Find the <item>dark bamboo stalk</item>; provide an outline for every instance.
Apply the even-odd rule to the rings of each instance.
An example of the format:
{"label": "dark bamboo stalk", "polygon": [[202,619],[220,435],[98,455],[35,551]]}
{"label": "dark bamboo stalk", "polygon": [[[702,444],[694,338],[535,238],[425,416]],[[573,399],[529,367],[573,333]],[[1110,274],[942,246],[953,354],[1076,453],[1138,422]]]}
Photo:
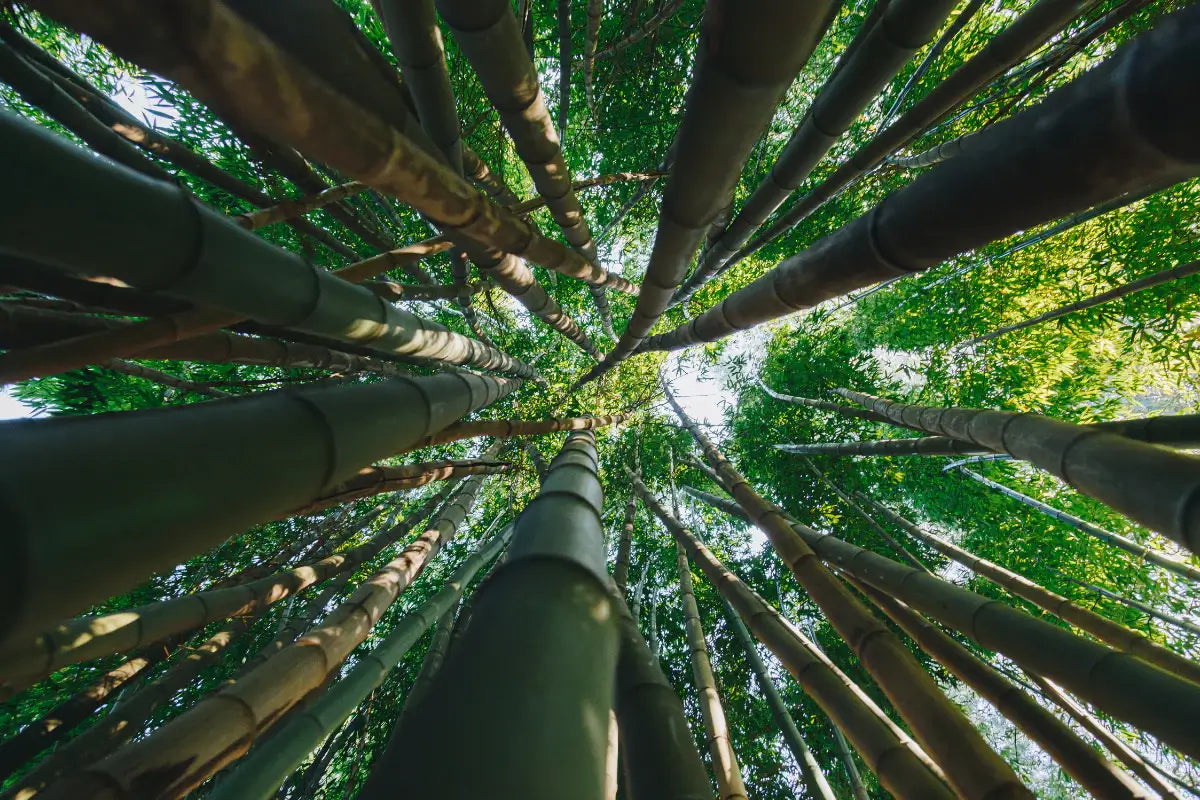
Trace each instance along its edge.
{"label": "dark bamboo stalk", "polygon": [[1030,796],[1008,764],[989,747],[966,717],[942,692],[933,677],[918,664],[910,652],[815,557],[812,544],[796,532],[780,512],[755,492],[676,402],[668,389],[665,394],[673,409],[695,439],[727,490],[766,536],[782,560],[820,608],[909,725],[917,739],[946,773],[948,780],[959,794],[978,798],[1001,792],[1013,797]]}
{"label": "dark bamboo stalk", "polygon": [[[468,374],[396,379],[369,384],[321,386],[293,391],[275,391],[215,403],[86,417],[1,422],[7,457],[0,462],[0,494],[12,520],[9,536],[19,554],[3,563],[5,643],[11,643],[184,560],[234,533],[303,503],[367,465],[402,450],[471,411],[487,405],[516,388],[514,382]],[[60,464],[68,462],[91,477],[64,499],[60,490]],[[229,454],[238,452],[237,469],[232,469]]]}
{"label": "dark bamboo stalk", "polygon": [[740,3],[735,10],[727,0],[706,7],[698,48],[695,75],[673,146],[673,167],[663,196],[657,233],[635,311],[613,350],[582,381],[594,380],[633,353],[669,305],[670,298],[685,276],[691,258],[714,217],[719,213],[740,177],[742,165],[793,78],[808,59],[820,36],[820,27],[831,4],[823,1],[802,4]]}
{"label": "dark bamboo stalk", "polygon": [[614,415],[558,418],[546,420],[489,420],[466,422],[448,426],[417,444],[411,449],[416,449],[481,436],[489,436],[503,439],[521,436],[529,436],[562,431],[591,430],[620,424],[628,418],[624,413]]}
{"label": "dark bamboo stalk", "polygon": [[784,402],[837,413],[869,421],[897,424],[880,414],[857,407],[780,393],[773,390],[759,379],[758,385],[768,396]]}
{"label": "dark bamboo stalk", "polygon": [[367,190],[367,186],[354,181],[346,183],[323,190],[315,194],[290,200],[256,211],[239,215],[233,219],[238,224],[250,230],[255,230],[266,226],[298,217],[310,211],[316,210],[358,194]]}
{"label": "dark bamboo stalk", "polygon": [[634,534],[637,505],[636,495],[632,491],[625,506],[623,522],[613,567],[613,580],[622,598],[626,595],[633,533]]}
{"label": "dark bamboo stalk", "polygon": [[[417,796],[483,796],[599,800],[603,784],[613,677],[618,655],[618,628],[605,565],[601,516],[602,495],[592,432],[573,432],[553,463],[541,492],[519,517],[507,558],[475,595],[471,619],[423,702],[408,710],[360,796],[366,800],[393,796],[398,778]],[[457,752],[443,746],[450,738],[477,756],[473,769],[462,769]]]}
{"label": "dark bamboo stalk", "polygon": [[673,302],[683,302],[720,269],[806,178],[838,139],[919,48],[934,37],[948,15],[957,4],[957,0],[893,0],[885,5],[877,4],[878,20],[863,23],[834,72],[813,98],[811,105],[766,177],[754,190],[717,241],[705,253],[696,268],[675,294]]}
{"label": "dark bamboo stalk", "polygon": [[329,493],[321,496],[301,508],[288,512],[283,518],[313,513],[356,500],[371,497],[390,492],[411,490],[435,481],[452,480],[472,475],[490,475],[507,473],[513,471],[513,465],[506,462],[471,460],[447,460],[438,462],[426,462],[396,467],[378,466],[364,467],[352,478],[332,488]]}
{"label": "dark bamboo stalk", "polygon": [[1082,581],[1061,573],[1056,573],[1061,577],[1095,594],[1131,608],[1137,609],[1148,616],[1173,626],[1181,630],[1194,635],[1200,635],[1200,627],[1195,624],[1177,616],[1163,611],[1151,605],[1116,593],[1097,585]]}
{"label": "dark bamboo stalk", "polygon": [[773,652],[836,726],[844,730],[866,762],[879,778],[881,785],[898,798],[948,798],[954,796],[940,780],[940,771],[911,739],[892,723],[866,695],[775,610],[734,575],[697,539],[664,509],[636,476],[629,473],[640,499],[664,524],[718,591],[727,598],[757,638]]}
{"label": "dark bamboo stalk", "polygon": [[154,796],[183,794],[244,753],[259,734],[277,722],[283,714],[324,683],[329,675],[369,633],[373,626],[461,526],[474,503],[484,477],[470,477],[428,530],[364,583],[317,627],[234,683],[208,697],[148,737],[125,747],[103,760],[69,774],[46,790],[46,800],[82,797],[115,798],[136,794]]}
{"label": "dark bamboo stalk", "polygon": [[[950,257],[1028,228],[1149,187],[1179,182],[1200,172],[1200,156],[1183,132],[1192,123],[1156,111],[1164,103],[1200,106],[1200,25],[1193,24],[1200,11],[1192,7],[1163,21],[1159,26],[1038,105],[983,131],[964,153],[929,170],[860,217],[792,257],[683,326],[647,340],[642,350],[672,350],[721,338],[886,279],[929,269]],[[1095,171],[1103,163],[1103,177]]]}
{"label": "dark bamboo stalk", "polygon": [[774,444],[774,448],[787,453],[802,455],[872,456],[904,456],[915,455],[926,456],[977,455],[991,452],[972,443],[948,437],[934,436],[925,437],[869,441],[847,442],[822,442],[799,444]]}
{"label": "dark bamboo stalk", "polygon": [[1102,756],[1051,713],[994,669],[902,603],[852,578],[847,580],[879,608],[926,652],[991,704],[1032,740],[1040,746],[1070,775],[1095,797],[1151,800],[1155,796]]}
{"label": "dark bamboo stalk", "polygon": [[201,385],[140,364],[121,359],[111,359],[103,365],[113,371],[141,378],[164,386],[213,398],[226,398],[236,396],[226,391]]}
{"label": "dark bamboo stalk", "polygon": [[656,14],[627,36],[620,40],[599,50],[594,56],[595,60],[611,59],[626,49],[635,45],[656,32],[679,11],[684,4],[684,0],[668,0],[661,7]]}
{"label": "dark bamboo stalk", "polygon": [[864,496],[858,495],[894,524],[916,539],[981,576],[1005,588],[1014,595],[1022,598],[1097,638],[1114,648],[1127,652],[1178,676],[1200,684],[1200,666],[1140,634],[1083,607],[1065,597],[1050,591],[1021,575],[971,553],[927,532],[884,506]]}
{"label": "dark bamboo stalk", "polygon": [[924,75],[954,38],[970,21],[983,5],[986,0],[969,0],[967,4],[950,25],[946,27],[942,33],[926,53],[922,60],[907,80],[883,117],[884,120],[889,120],[896,115],[911,90]]}
{"label": "dark bamboo stalk", "polygon": [[899,157],[889,157],[886,163],[905,169],[917,169],[932,166],[957,156],[986,129],[981,130],[962,135],[933,146],[923,151],[909,156]]}

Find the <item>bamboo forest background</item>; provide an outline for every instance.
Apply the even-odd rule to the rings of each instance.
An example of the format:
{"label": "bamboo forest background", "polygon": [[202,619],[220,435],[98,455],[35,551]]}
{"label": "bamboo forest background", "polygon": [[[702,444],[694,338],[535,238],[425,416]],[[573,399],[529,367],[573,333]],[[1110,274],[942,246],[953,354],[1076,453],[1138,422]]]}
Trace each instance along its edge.
{"label": "bamboo forest background", "polygon": [[[461,438],[434,435],[376,466],[423,465],[390,486],[364,479],[277,514],[91,607],[67,609],[91,618],[145,607],[361,546],[411,514],[419,526],[448,497],[446,476],[478,483],[475,505],[460,499],[464,522],[320,685],[323,689],[368,661],[478,550],[539,496],[539,475],[568,440],[568,427],[595,424],[608,567],[624,571],[630,610],[653,656],[681,702],[697,750],[711,769],[712,759],[680,591],[675,537],[637,493],[628,469],[733,572],[819,646],[899,727],[910,725],[759,530],[702,499],[705,494],[729,498],[666,396],[666,385],[754,489],[800,522],[853,544],[899,560],[898,541],[924,570],[1069,630],[1067,622],[946,557],[854,492],[975,554],[1138,633],[1189,661],[1200,656],[1200,562],[1179,544],[1024,461],[965,448],[947,455],[858,455],[805,445],[907,439],[924,434],[794,400],[849,404],[837,388],[919,405],[1030,412],[1082,425],[1162,415],[1200,414],[1200,171],[1043,220],[929,267],[819,298],[814,308],[678,353],[644,347],[601,368],[581,345],[523,307],[500,278],[472,269],[466,303],[453,291],[456,247],[397,263],[374,288],[401,308],[458,334],[485,342],[538,372],[473,413]],[[706,11],[702,0],[519,0],[512,6],[577,190],[599,265],[637,285],[651,264],[670,170],[683,168],[671,147],[684,115]],[[141,741],[239,678],[287,630],[293,638],[317,623],[401,550],[377,549],[346,573],[320,577],[305,591],[239,615],[217,616],[47,668],[9,670],[20,648],[0,646],[0,768],[7,797],[22,795],[43,765],[240,619],[241,630],[118,734],[121,741]],[[177,356],[162,350],[60,365],[61,370],[19,359],[24,348],[187,309],[171,292],[141,294],[145,311],[75,297],[0,240],[0,376],[38,422],[59,418],[233,402],[296,387],[380,384],[389,370],[426,377],[445,373],[435,354],[425,359],[387,358],[385,367]],[[134,116],[134,120],[267,197],[256,205],[159,152],[130,148],[209,208],[232,218],[351,179],[314,157],[307,172],[285,168],[253,125],[81,33],[63,2],[5,4],[0,28],[0,105],[80,147],[94,146],[59,109],[57,90],[30,43]],[[912,158],[1034,108],[1188,3],[1108,0],[1058,4],[1073,7],[1058,30],[778,236],[742,252],[683,302],[666,309],[653,332],[663,335],[689,322],[938,167]],[[1041,0],[965,0],[943,4],[931,31],[802,179],[783,215]],[[699,567],[690,570],[699,617],[745,792],[751,798],[813,797],[719,594]],[[411,693],[435,691],[421,685],[438,633],[449,634],[457,606],[419,638],[343,721],[307,751],[278,796],[339,798],[372,795],[368,777],[395,766],[383,756]],[[302,216],[309,226],[268,223],[254,232],[271,244],[329,270],[439,233],[427,216],[382,192],[358,191]],[[862,29],[879,22],[886,0],[811,3],[831,11],[827,27],[764,127],[756,125],[731,197],[708,234],[709,245],[747,204]],[[540,196],[516,142],[478,73],[487,67],[441,22],[447,70],[466,147],[520,200]],[[905,636],[899,638],[1037,798],[1079,798],[1087,793],[1056,761],[965,683]],[[867,797],[888,797],[864,758],[851,755],[823,709],[760,644],[756,650],[835,797],[855,797],[854,773]],[[619,290],[602,291],[534,262],[532,276],[602,355],[621,338],[640,298]],[[1098,728],[1144,759],[1163,796],[1200,796],[1200,764],[1190,754],[1093,703]],[[41,208],[45,235],[88,238],[95,251],[123,252],[144,230],[96,229],[81,215]],[[973,474],[1164,555],[1192,572],[1170,570],[973,478]],[[394,73],[405,65],[369,0],[336,0]],[[1173,268],[1168,281],[1012,330],[1000,330]],[[466,770],[477,754],[453,722],[443,731],[446,759],[426,769]],[[291,335],[263,320],[234,329],[242,336],[330,348],[329,336]],[[150,662],[128,682],[63,712],[107,674],[141,656]],[[1018,663],[953,632],[975,656],[1024,686]],[[507,439],[513,428],[473,422],[598,417]],[[193,796],[219,796],[239,762],[196,778]],[[57,464],[57,490],[67,496],[97,462]],[[228,473],[259,486],[286,478],[243,472],[243,452],[219,454]],[[560,215],[550,202],[528,213],[536,228],[557,241]],[[27,189],[7,166],[2,214],[20,208]],[[775,3],[709,3],[732,14],[775,14]],[[97,2],[98,15],[135,13],[154,3]],[[46,180],[66,196],[75,190],[67,166]],[[438,2],[442,17],[471,17],[456,2]],[[461,620],[486,568],[468,580]],[[622,566],[622,531],[634,509],[627,560]],[[383,358],[365,346],[345,346],[351,357]],[[995,171],[1036,169],[1036,165],[995,162]],[[58,765],[68,781],[85,763]],[[442,292],[413,290],[417,282],[437,284]],[[1099,740],[1070,721],[1094,750]],[[340,120],[321,120],[330,137]]]}

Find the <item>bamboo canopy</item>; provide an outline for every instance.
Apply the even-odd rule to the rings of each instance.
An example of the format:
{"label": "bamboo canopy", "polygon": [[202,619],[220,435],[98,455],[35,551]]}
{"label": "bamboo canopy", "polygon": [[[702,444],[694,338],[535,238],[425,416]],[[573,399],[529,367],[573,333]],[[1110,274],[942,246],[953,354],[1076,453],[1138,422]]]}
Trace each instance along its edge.
{"label": "bamboo canopy", "polygon": [[495,798],[499,800],[742,800],[787,797],[1005,800],[1046,796],[1177,800],[1200,792],[1200,566],[1200,415],[1195,399],[1196,176],[1200,176],[1200,7],[1171,0],[801,0],[555,0],[291,0],[32,0],[0,9],[0,541],[0,798]]}

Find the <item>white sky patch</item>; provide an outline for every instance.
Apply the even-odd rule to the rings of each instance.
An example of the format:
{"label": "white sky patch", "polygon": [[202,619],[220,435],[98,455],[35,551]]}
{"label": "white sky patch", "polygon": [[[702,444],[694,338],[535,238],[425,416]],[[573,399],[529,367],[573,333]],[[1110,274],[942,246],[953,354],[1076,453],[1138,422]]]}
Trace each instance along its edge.
{"label": "white sky patch", "polygon": [[36,414],[33,409],[23,403],[11,394],[11,387],[6,387],[0,391],[0,420],[22,419],[32,417]]}

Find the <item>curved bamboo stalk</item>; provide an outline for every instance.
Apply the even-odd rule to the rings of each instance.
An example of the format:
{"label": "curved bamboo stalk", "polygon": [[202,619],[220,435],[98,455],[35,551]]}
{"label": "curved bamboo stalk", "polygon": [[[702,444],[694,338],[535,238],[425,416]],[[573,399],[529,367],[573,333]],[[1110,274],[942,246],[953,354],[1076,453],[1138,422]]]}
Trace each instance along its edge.
{"label": "curved bamboo stalk", "polygon": [[177,795],[185,793],[248,750],[254,739],[309,693],[323,684],[327,677],[370,632],[383,614],[461,526],[475,501],[483,476],[474,476],[468,480],[425,532],[364,583],[317,627],[237,681],[205,699],[146,738],[125,747],[101,761],[81,768],[48,787],[43,796],[48,799],[81,797],[116,798],[137,794],[143,796]]}
{"label": "curved bamboo stalk", "polygon": [[1044,749],[1066,772],[1095,797],[1152,800],[1155,796],[1098,753],[1056,717],[994,669],[902,603],[852,578],[846,579],[878,607],[927,653],[991,704],[1032,740]]}
{"label": "curved bamboo stalk", "polygon": [[[335,350],[315,345],[217,331],[188,338],[184,340],[139,351],[140,357],[145,359],[190,361],[298,368],[323,369],[341,373],[370,372],[390,377],[409,377],[409,371],[390,362]],[[24,307],[0,302],[0,347],[23,348],[97,332],[132,327],[128,321]]]}
{"label": "curved bamboo stalk", "polygon": [[629,415],[617,414],[605,416],[569,417],[537,421],[515,420],[488,420],[459,423],[447,427],[423,440],[410,449],[416,449],[481,436],[489,436],[503,439],[520,436],[529,436],[561,431],[572,431],[591,430],[620,424],[627,419]]}
{"label": "curved bamboo stalk", "polygon": [[[333,26],[322,31],[328,41],[305,40],[309,48],[284,49],[239,15],[248,14],[272,15],[275,11],[239,0],[236,13],[219,0],[193,0],[193,25],[179,27],[170,22],[175,13],[153,3],[118,4],[105,2],[85,9],[59,0],[39,0],[39,9],[111,46],[118,53],[175,79],[201,99],[244,121],[265,136],[294,146],[317,161],[412,206],[446,230],[554,270],[590,275],[595,268],[584,257],[538,233],[532,226],[486,198],[421,146],[428,142],[401,104],[382,109],[386,119],[367,109],[380,107],[350,99],[372,90],[378,79],[329,85],[330,68],[355,70],[355,77],[370,77],[354,58],[322,59],[319,76],[299,61],[334,43],[329,37],[352,25],[342,12]],[[289,23],[298,22],[300,13],[329,14],[324,9],[307,6],[290,9]],[[145,37],[129,28],[130,23],[142,31],[156,24],[164,37]],[[241,53],[256,53],[255,59],[239,58]],[[311,124],[317,118],[337,124]],[[271,35],[284,33],[276,26]]]}
{"label": "curved bamboo stalk", "polygon": [[634,353],[667,308],[713,218],[719,213],[738,182],[744,162],[789,85],[810,55],[821,35],[821,25],[831,4],[824,1],[778,7],[772,4],[740,3],[735,12],[728,0],[706,7],[696,58],[695,76],[672,148],[674,162],[661,205],[657,233],[635,310],[614,349],[579,382],[583,384],[600,376]]}
{"label": "curved bamboo stalk", "polygon": [[931,433],[969,441],[994,452],[1009,453],[1055,475],[1077,490],[1096,499],[1195,552],[1200,551],[1200,519],[1193,519],[1188,512],[1192,499],[1200,495],[1200,459],[1103,431],[1033,414],[954,408],[941,408],[898,403],[845,389],[836,389],[839,394],[889,418]]}
{"label": "curved bamboo stalk", "polygon": [[396,467],[374,466],[363,468],[351,479],[336,486],[329,492],[303,507],[288,513],[284,518],[304,514],[310,514],[327,508],[389,492],[415,489],[434,481],[451,480],[472,475],[490,475],[507,473],[513,471],[513,465],[505,462],[470,460],[446,460],[438,462],[426,462]]}
{"label": "curved bamboo stalk", "polygon": [[885,788],[898,798],[948,798],[954,796],[940,780],[940,771],[911,739],[889,720],[870,698],[778,613],[723,565],[709,550],[662,507],[636,476],[629,473],[635,489],[645,506],[659,518],[717,590],[727,598],[757,638],[768,647],[834,723],[844,731]]}
{"label": "curved bamboo stalk", "polygon": [[1194,635],[1200,635],[1200,626],[1185,619],[1158,609],[1151,605],[1116,593],[1094,584],[1079,580],[1062,573],[1057,573],[1060,577],[1073,583],[1091,592],[1123,605],[1136,609],[1151,617]]}
{"label": "curved bamboo stalk", "polygon": [[775,449],[792,454],[804,455],[891,456],[907,456],[911,455],[930,456],[968,455],[986,454],[991,452],[972,443],[948,437],[934,436],[913,438],[849,442],[822,442],[799,444],[774,444]]}
{"label": "curved bamboo stalk", "polygon": [[716,780],[719,798],[747,798],[747,793],[729,734],[728,726],[708,654],[708,650],[693,589],[688,558],[681,544],[676,545],[678,579],[686,634],[689,648],[692,672],[709,749],[713,774]]}
{"label": "curved bamboo stalk", "polygon": [[637,503],[636,496],[632,491],[625,506],[623,522],[613,567],[613,580],[621,597],[624,598],[627,591],[627,587],[632,541],[635,525]]}
{"label": "curved bamboo stalk", "polygon": [[306,213],[359,194],[367,190],[365,185],[355,181],[346,183],[328,188],[315,194],[282,202],[270,207],[239,215],[233,218],[234,222],[247,229],[254,230],[301,216]]}
{"label": "curved bamboo stalk", "polygon": [[209,387],[150,368],[143,365],[121,359],[111,359],[103,365],[116,372],[142,378],[158,384],[183,391],[220,399],[236,396],[228,392]]}
{"label": "curved bamboo stalk", "polygon": [[1115,287],[1092,297],[1065,305],[1023,321],[1004,326],[958,344],[955,348],[967,348],[995,338],[1045,322],[1061,318],[1076,312],[1097,306],[1169,282],[1200,273],[1200,259],[1155,273]]}
{"label": "curved bamboo stalk", "polygon": [[971,553],[927,532],[884,506],[862,495],[858,496],[865,501],[912,537],[981,576],[1095,637],[1114,648],[1127,652],[1178,676],[1200,684],[1200,666],[1144,636],[1081,606],[1067,598],[1050,591],[1021,575]]}
{"label": "curved bamboo stalk", "polygon": [[[1162,97],[1185,103],[1194,91],[1200,103],[1200,61],[1190,57],[1200,50],[1200,26],[1193,24],[1200,12],[1192,8],[1166,19],[1156,28],[1039,104],[979,133],[977,141],[963,154],[925,173],[864,214],[768,272],[685,325],[646,341],[642,350],[672,350],[721,338],[891,277],[924,271],[955,255],[1025,229],[1152,186],[1169,185],[1200,173],[1200,157],[1183,147],[1179,122],[1154,111]],[[1104,153],[1104,180],[1095,177],[1096,153]],[[1019,163],[1021,170],[996,168]]]}
{"label": "curved bamboo stalk", "polygon": [[986,0],[968,0],[967,4],[954,20],[942,33],[926,53],[922,60],[907,80],[883,117],[885,121],[893,118],[899,110],[911,90],[924,75],[954,38],[970,21],[983,5]]}
{"label": "curved bamboo stalk", "polygon": [[459,298],[483,292],[496,287],[491,281],[482,281],[474,283],[434,284],[413,285],[389,281],[366,281],[363,285],[380,297],[392,301],[422,301]]}
{"label": "curved bamboo stalk", "polygon": [[603,12],[603,0],[587,0],[586,12],[587,16],[584,44],[584,51],[582,63],[585,87],[585,96],[593,121],[598,119],[595,107],[593,87],[594,71],[596,50]]}
{"label": "curved bamboo stalk", "polygon": [[838,139],[919,48],[934,37],[959,0],[893,0],[884,6],[877,5],[879,16],[873,24],[864,23],[848,46],[836,69],[814,97],[809,108],[766,177],[753,191],[719,238],[705,253],[694,271],[675,293],[672,303],[684,302],[729,260],[771,214],[775,212],[807,177]]}
{"label": "curved bamboo stalk", "polygon": [[[1134,656],[1091,641],[996,600],[992,600],[797,523],[792,528],[821,559],[937,621],[968,636],[987,649],[1002,653],[1023,667],[1055,681],[1113,715],[1134,725],[1187,754],[1200,753],[1200,734],[1193,723],[1200,708],[1200,686],[1151,665]],[[1129,686],[1138,686],[1138,692],[1129,692]]]}
{"label": "curved bamboo stalk", "polygon": [[559,56],[559,87],[558,132],[560,139],[565,137],[569,117],[571,74],[572,45],[571,0],[557,0],[556,9],[558,28]]}
{"label": "curved bamboo stalk", "polygon": [[[349,550],[292,568],[279,570],[246,582],[192,593],[120,612],[75,618],[47,630],[28,641],[19,642],[0,650],[0,676],[46,675],[64,666],[138,648],[217,621],[250,614],[300,593],[345,571],[352,571],[404,536],[431,513],[433,503],[443,498],[450,491],[448,486],[398,525],[385,528],[365,543]],[[373,514],[363,524],[363,529],[377,514]]]}
{"label": "curved bamboo stalk", "polygon": [[[366,800],[393,796],[400,775],[416,797],[510,796],[549,800],[570,797],[599,799],[604,780],[612,683],[618,655],[618,629],[605,564],[601,515],[602,497],[592,432],[574,432],[553,462],[542,490],[519,517],[506,559],[474,596],[471,620],[422,703],[408,710],[360,796]],[[457,752],[443,746],[451,738],[478,757],[473,769],[462,769]]]}
{"label": "curved bamboo stalk", "polygon": [[776,687],[768,669],[758,652],[754,640],[737,612],[722,593],[718,592],[727,621],[744,653],[747,662],[756,679],[761,692],[784,743],[793,757],[809,796],[815,800],[837,800],[834,793],[814,756],[804,740]]}
{"label": "curved bamboo stalk", "polygon": [[613,584],[612,596],[617,618],[620,641],[613,706],[615,710],[619,733],[621,770],[624,775],[626,796],[633,800],[696,800],[711,797],[711,786],[685,718],[681,700],[662,672],[657,657],[649,648],[621,591]]}
{"label": "curved bamboo stalk", "polygon": [[830,402],[780,393],[767,386],[760,378],[757,384],[766,394],[774,399],[789,403],[841,414],[869,421],[882,422],[892,425],[899,424],[882,415],[865,409]]}
{"label": "curved bamboo stalk", "polygon": [[1040,0],[998,33],[974,55],[893,123],[856,151],[826,179],[768,226],[726,264],[726,269],[794,227],[819,207],[880,164],[888,156],[921,134],[927,126],[982,89],[992,80],[1028,56],[1078,15],[1095,4],[1094,0]]}
{"label": "curved bamboo stalk", "polygon": [[[353,475],[361,467],[390,456],[514,389],[514,382],[464,373],[423,378],[396,378],[376,383],[311,387],[162,410],[117,413],[90,417],[1,422],[7,457],[0,462],[0,498],[11,516],[10,539],[19,555],[4,562],[0,582],[13,596],[5,601],[4,642],[15,641],[176,564],[235,533],[299,505]],[[70,463],[91,477],[64,499],[59,488],[59,464]],[[231,469],[229,453],[238,453],[237,469]]]}
{"label": "curved bamboo stalk", "polygon": [[1143,560],[1154,564],[1183,577],[1200,582],[1200,569],[1182,561],[1140,544],[1129,538],[1101,528],[1073,515],[1069,514],[1031,497],[982,476],[970,470],[960,469],[961,472],[974,480],[1022,503],[1085,534],[1123,550]]}
{"label": "curved bamboo stalk", "polygon": [[[19,210],[3,214],[0,235],[7,247],[61,271],[116,277],[133,286],[163,290],[235,317],[251,317],[267,324],[282,324],[400,354],[437,358],[451,363],[519,367],[519,363],[498,351],[382,302],[365,288],[354,286],[293,254],[273,246],[196,203],[179,188],[110,166],[40,128],[5,117],[0,118],[0,141],[8,152],[21,155],[4,161],[8,178],[26,180],[36,173],[49,194],[26,197]],[[69,220],[80,238],[46,236],[47,224],[60,225]],[[71,202],[65,202],[60,192],[48,192],[56,175],[72,182]],[[150,232],[139,240],[113,234],[131,226]]]}
{"label": "curved bamboo stalk", "polygon": [[758,495],[676,403],[673,395],[666,389],[666,397],[719,476],[724,487],[764,533],[777,553],[828,619],[911,728],[916,738],[945,772],[949,783],[961,796],[981,798],[1003,792],[1013,797],[1030,796],[1009,765],[984,742],[981,736],[959,708],[946,697],[930,674],[918,664],[910,652],[814,556],[813,545],[797,533],[778,510]]}
{"label": "curved bamboo stalk", "polygon": [[392,632],[369,652],[363,655],[351,670],[341,677],[311,705],[289,720],[267,741],[257,748],[220,783],[212,795],[216,800],[267,800],[314,749],[342,725],[384,680],[428,628],[446,613],[454,610],[466,587],[478,571],[497,556],[508,543],[513,528],[510,524],[479,546],[451,575],[441,589],[428,600],[401,618]]}

